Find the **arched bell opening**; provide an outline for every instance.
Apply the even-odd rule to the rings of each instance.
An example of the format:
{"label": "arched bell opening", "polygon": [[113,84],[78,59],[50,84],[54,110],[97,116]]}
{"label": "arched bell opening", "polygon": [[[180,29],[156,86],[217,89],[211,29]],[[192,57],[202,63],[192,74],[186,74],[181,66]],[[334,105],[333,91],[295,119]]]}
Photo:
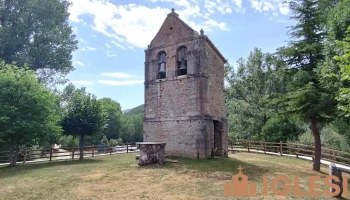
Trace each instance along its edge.
{"label": "arched bell opening", "polygon": [[166,78],[166,53],[164,52],[159,52],[158,55],[158,79],[162,79]]}
{"label": "arched bell opening", "polygon": [[181,46],[178,48],[177,55],[177,72],[178,76],[185,75],[187,74],[187,48],[185,46]]}

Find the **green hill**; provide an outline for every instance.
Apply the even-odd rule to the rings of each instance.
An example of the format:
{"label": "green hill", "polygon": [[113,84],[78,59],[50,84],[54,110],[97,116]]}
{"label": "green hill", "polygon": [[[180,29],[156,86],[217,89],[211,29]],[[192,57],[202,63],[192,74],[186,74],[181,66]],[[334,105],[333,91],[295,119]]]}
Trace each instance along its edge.
{"label": "green hill", "polygon": [[144,104],[141,105],[136,107],[131,109],[132,110],[130,110],[125,114],[132,115],[143,114],[144,112]]}

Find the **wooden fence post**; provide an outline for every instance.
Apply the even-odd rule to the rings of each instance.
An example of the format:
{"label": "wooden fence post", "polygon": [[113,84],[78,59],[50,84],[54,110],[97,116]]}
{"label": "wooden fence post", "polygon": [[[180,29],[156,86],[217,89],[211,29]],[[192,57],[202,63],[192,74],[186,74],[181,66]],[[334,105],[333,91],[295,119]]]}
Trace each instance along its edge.
{"label": "wooden fence post", "polygon": [[280,141],[280,153],[281,157],[283,154],[282,145],[282,141]]}
{"label": "wooden fence post", "polygon": [[92,157],[94,157],[94,152],[95,150],[94,145],[92,145]]}
{"label": "wooden fence post", "polygon": [[297,145],[296,146],[296,156],[298,159],[298,153],[299,149]]}
{"label": "wooden fence post", "polygon": [[229,141],[231,142],[231,149],[233,149],[233,140]]}
{"label": "wooden fence post", "polygon": [[248,153],[250,153],[250,141],[248,141]]}
{"label": "wooden fence post", "polygon": [[336,161],[335,155],[334,151],[330,150],[331,158],[333,161]]}
{"label": "wooden fence post", "polygon": [[72,147],[72,160],[74,160],[74,147]]}
{"label": "wooden fence post", "polygon": [[50,161],[52,161],[53,149],[51,146],[50,153]]}
{"label": "wooden fence post", "polygon": [[128,152],[128,143],[126,143],[127,147],[127,154]]}
{"label": "wooden fence post", "polygon": [[264,154],[266,154],[266,142],[263,143],[264,150]]}
{"label": "wooden fence post", "polygon": [[110,147],[109,152],[110,150],[110,156],[112,153],[112,147]]}

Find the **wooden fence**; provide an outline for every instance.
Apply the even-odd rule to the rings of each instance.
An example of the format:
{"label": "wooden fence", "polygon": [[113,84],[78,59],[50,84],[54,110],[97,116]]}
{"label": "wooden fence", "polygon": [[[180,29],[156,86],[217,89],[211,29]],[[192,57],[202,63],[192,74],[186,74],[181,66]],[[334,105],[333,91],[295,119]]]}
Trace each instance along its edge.
{"label": "wooden fence", "polygon": [[[276,153],[282,156],[287,154],[294,155],[298,158],[300,156],[305,156],[310,157],[314,160],[314,146],[294,143],[286,143],[278,142],[280,143],[273,142],[251,141],[230,141],[229,147],[229,151],[233,152],[236,151],[246,151],[249,153],[262,153],[267,154]],[[321,149],[321,159],[331,162],[344,165],[346,166],[350,166],[350,153],[323,147]]]}
{"label": "wooden fence", "polygon": [[[79,159],[80,153],[79,147],[74,147],[66,148],[62,147],[57,149],[53,148],[48,149],[30,150],[21,150],[18,152],[16,152],[18,156],[17,162],[22,162],[24,163],[28,161],[41,161],[64,160],[70,160]],[[135,143],[129,143],[112,147],[108,147],[100,145],[94,146],[85,146],[83,153],[84,157],[92,157],[104,155],[108,155],[134,152],[138,151]],[[0,151],[0,164],[4,165],[9,164],[10,155],[10,151]]]}

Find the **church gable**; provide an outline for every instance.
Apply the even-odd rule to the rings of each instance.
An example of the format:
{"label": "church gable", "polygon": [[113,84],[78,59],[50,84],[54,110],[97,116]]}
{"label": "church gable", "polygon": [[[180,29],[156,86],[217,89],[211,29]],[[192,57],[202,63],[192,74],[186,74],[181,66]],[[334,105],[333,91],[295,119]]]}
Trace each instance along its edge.
{"label": "church gable", "polygon": [[178,14],[174,12],[172,8],[172,12],[168,15],[154,39],[151,41],[150,48],[159,48],[168,46],[176,44],[187,41],[192,40],[194,37],[200,35],[179,18]]}

